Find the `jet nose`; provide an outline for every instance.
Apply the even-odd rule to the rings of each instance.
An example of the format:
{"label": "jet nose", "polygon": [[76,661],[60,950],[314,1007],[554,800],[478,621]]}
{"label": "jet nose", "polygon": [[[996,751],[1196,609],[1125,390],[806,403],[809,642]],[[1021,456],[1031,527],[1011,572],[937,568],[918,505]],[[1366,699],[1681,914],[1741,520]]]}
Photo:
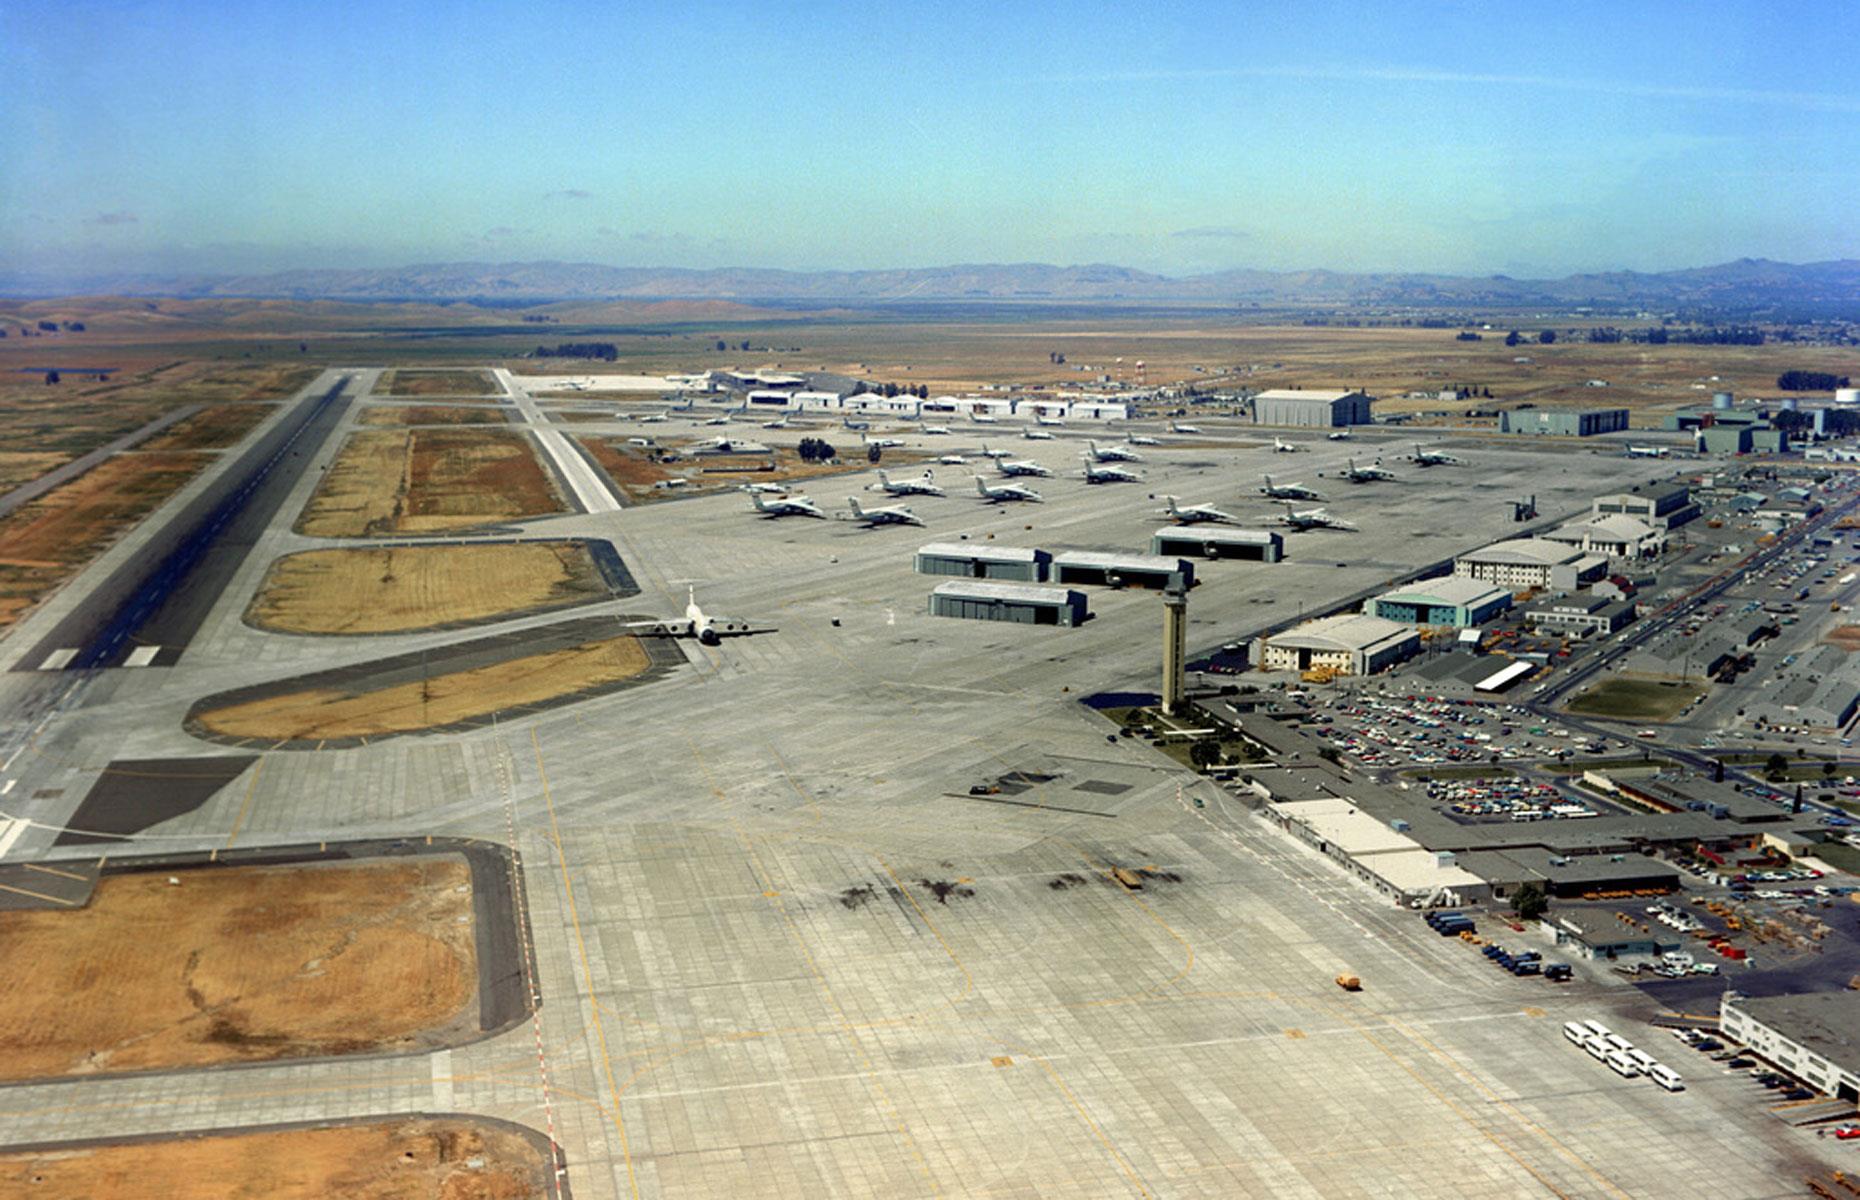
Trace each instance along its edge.
{"label": "jet nose", "polygon": [[702,644],[710,646],[717,646],[721,644],[721,639],[717,632],[711,629],[705,629],[699,635],[699,640]]}

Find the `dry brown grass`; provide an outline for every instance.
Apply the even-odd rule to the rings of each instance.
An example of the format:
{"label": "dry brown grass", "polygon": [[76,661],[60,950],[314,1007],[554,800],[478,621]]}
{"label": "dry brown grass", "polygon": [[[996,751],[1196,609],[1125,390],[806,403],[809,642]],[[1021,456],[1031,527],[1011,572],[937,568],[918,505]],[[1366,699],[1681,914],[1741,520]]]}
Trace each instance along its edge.
{"label": "dry brown grass", "polygon": [[91,470],[0,519],[0,627],[10,624],[185,484],[212,458],[204,452],[129,452],[111,457]]}
{"label": "dry brown grass", "polygon": [[499,395],[500,390],[494,378],[486,371],[470,369],[391,370],[381,378],[374,390],[375,394],[400,396],[473,395]]}
{"label": "dry brown grass", "polygon": [[484,621],[509,614],[565,607],[598,599],[607,594],[591,554],[582,542],[556,541],[454,546],[414,546],[306,551],[278,558],[246,614],[247,622],[258,628],[297,634],[366,634],[400,632]]}
{"label": "dry brown grass", "polygon": [[468,867],[456,859],[430,857],[287,867],[213,867],[104,877],[84,909],[0,912],[0,954],[12,980],[0,993],[0,1071],[13,1080],[351,1053],[420,1045],[422,1034],[458,1019],[476,994],[476,963]]}
{"label": "dry brown grass", "polygon": [[372,1124],[178,1138],[69,1150],[29,1150],[0,1154],[0,1193],[43,1200],[223,1200],[233,1197],[263,1197],[270,1200],[539,1200],[547,1194],[551,1166],[545,1154],[511,1130],[462,1119],[409,1118]]}
{"label": "dry brown grass", "polygon": [[350,692],[327,688],[288,693],[202,711],[194,718],[207,731],[218,736],[273,742],[368,738],[447,726],[639,676],[651,663],[637,637],[619,636],[476,668],[435,675],[423,682],[416,681],[368,691]]}
{"label": "dry brown grass", "polygon": [[500,409],[484,407],[417,405],[373,405],[362,411],[360,424],[375,426],[466,425],[499,425],[507,423],[506,414]]}
{"label": "dry brown grass", "polygon": [[568,510],[526,436],[516,431],[468,428],[364,432],[353,433],[307,505],[297,529],[306,535],[332,537],[444,532]]}
{"label": "dry brown grass", "polygon": [[173,426],[140,445],[137,449],[160,450],[223,449],[235,444],[276,409],[272,404],[215,404]]}
{"label": "dry brown grass", "polygon": [[1849,624],[1836,627],[1825,636],[1824,640],[1849,653],[1860,651],[1860,625]]}
{"label": "dry brown grass", "polygon": [[5,492],[30,482],[66,461],[68,456],[53,452],[13,451],[0,451],[0,492]]}

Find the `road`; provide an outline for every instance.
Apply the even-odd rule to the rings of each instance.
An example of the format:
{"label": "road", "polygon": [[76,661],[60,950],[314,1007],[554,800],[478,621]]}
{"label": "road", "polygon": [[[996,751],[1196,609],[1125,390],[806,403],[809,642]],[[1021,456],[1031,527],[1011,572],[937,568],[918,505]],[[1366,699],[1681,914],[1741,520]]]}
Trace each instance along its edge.
{"label": "road", "polygon": [[205,405],[191,404],[172,410],[138,428],[84,454],[11,491],[0,497],[0,518],[25,504],[78,477],[118,452],[128,449],[200,411]]}

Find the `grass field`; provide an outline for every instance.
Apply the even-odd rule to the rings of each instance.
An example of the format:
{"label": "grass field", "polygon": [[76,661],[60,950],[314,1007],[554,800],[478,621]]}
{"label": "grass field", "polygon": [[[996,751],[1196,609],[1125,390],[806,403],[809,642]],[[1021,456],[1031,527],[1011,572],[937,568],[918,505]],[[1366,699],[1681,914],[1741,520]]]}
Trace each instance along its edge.
{"label": "grass field", "polygon": [[389,371],[381,378],[374,390],[377,395],[418,396],[458,395],[464,396],[501,394],[501,390],[492,376],[487,371],[471,369],[421,369]]}
{"label": "grass field", "polygon": [[526,436],[515,431],[468,428],[363,432],[352,434],[311,498],[296,528],[309,536],[344,537],[444,532],[568,510]]}
{"label": "grass field", "polygon": [[224,449],[235,444],[276,409],[272,404],[248,403],[210,405],[200,412],[172,426],[137,447],[142,450],[173,450]]}
{"label": "grass field", "polygon": [[1630,720],[1667,721],[1672,719],[1693,700],[1703,695],[1706,690],[1702,686],[1669,681],[1615,677],[1585,691],[1564,706],[1568,711],[1581,714]]}
{"label": "grass field", "polygon": [[0,949],[12,980],[0,993],[0,1074],[15,1080],[364,1052],[421,1045],[423,1035],[459,1019],[477,992],[468,867],[458,860],[430,857],[282,867],[215,867],[105,876],[82,909],[0,912]]}
{"label": "grass field", "polygon": [[466,425],[500,425],[508,423],[505,412],[498,408],[455,405],[383,405],[371,405],[361,413],[360,424],[372,426]]}
{"label": "grass field", "polygon": [[548,1194],[551,1163],[531,1143],[507,1129],[462,1118],[413,1117],[354,1125],[185,1137],[67,1150],[18,1151],[0,1154],[0,1194],[44,1200],[222,1200],[251,1197],[286,1200],[539,1200]]}
{"label": "grass field", "polygon": [[1814,853],[1815,857],[1851,875],[1860,875],[1860,849],[1841,843],[1829,842],[1817,846]]}
{"label": "grass field", "polygon": [[212,459],[206,452],[125,452],[109,458],[91,470],[0,518],[0,628],[12,623],[186,483]]}
{"label": "grass field", "polygon": [[370,691],[306,690],[200,711],[192,718],[211,735],[271,742],[332,740],[375,737],[442,727],[636,677],[650,666],[647,654],[634,636],[617,636],[574,646]]}
{"label": "grass field", "polygon": [[578,541],[450,546],[413,546],[305,551],[276,559],[244,616],[248,624],[271,631],[304,634],[376,634],[460,626],[513,614],[565,607],[604,598],[608,594],[588,548]]}

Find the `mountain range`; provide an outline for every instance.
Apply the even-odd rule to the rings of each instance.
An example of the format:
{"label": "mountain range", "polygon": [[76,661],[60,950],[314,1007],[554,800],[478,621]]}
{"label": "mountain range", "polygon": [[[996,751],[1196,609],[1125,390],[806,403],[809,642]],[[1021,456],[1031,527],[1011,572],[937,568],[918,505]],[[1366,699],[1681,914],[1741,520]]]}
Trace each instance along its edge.
{"label": "mountain range", "polygon": [[748,268],[705,269],[617,267],[591,263],[541,262],[511,263],[454,262],[376,269],[311,269],[252,275],[123,275],[56,281],[0,274],[0,293],[46,295],[56,293],[388,301],[714,300],[744,303],[805,302],[810,304],[957,301],[1131,302],[1280,306],[1316,305],[1445,306],[1595,305],[1608,307],[1860,305],[1860,259],[1797,264],[1746,258],[1713,266],[1653,273],[1621,271],[1542,279],[1414,273],[1238,270],[1174,277],[1113,265],[980,264],[882,270],[809,272]]}

